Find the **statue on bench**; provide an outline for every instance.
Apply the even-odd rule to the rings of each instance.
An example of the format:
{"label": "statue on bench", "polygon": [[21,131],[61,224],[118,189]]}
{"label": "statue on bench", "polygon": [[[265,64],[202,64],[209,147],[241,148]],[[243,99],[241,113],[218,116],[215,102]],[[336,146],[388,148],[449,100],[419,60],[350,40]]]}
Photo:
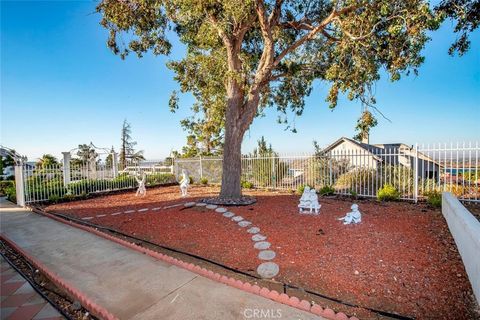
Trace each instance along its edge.
{"label": "statue on bench", "polygon": [[300,202],[298,206],[299,209],[299,213],[305,213],[304,210],[309,210],[308,214],[309,213],[319,214],[319,211],[321,206],[318,201],[318,197],[316,193],[315,189],[305,186],[304,191],[300,199]]}
{"label": "statue on bench", "polygon": [[343,221],[345,222],[343,224],[360,223],[361,221],[361,214],[359,210],[358,211],[358,206],[357,204],[353,204],[351,207],[352,211],[347,213],[344,217],[338,218],[338,220]]}

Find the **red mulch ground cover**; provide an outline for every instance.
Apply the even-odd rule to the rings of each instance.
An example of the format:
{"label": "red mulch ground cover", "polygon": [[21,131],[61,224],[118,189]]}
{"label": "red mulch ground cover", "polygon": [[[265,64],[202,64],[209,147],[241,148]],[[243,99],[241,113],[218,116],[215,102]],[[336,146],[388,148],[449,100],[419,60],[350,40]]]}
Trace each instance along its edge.
{"label": "red mulch ground cover", "polygon": [[[353,200],[334,198],[319,198],[322,205],[320,216],[299,215],[297,207],[299,196],[282,193],[255,191],[247,193],[256,196],[258,204],[244,207],[230,207],[230,211],[242,216],[261,229],[261,233],[267,236],[277,256],[274,260],[280,267],[280,272],[276,279],[359,305],[421,319],[468,319],[477,318],[472,290],[456,247],[440,211],[431,209],[422,204],[399,202],[384,204],[369,200],[356,200],[363,215],[361,224],[345,226],[335,219],[349,211]],[[95,218],[91,222],[111,227],[156,243],[175,248],[207,258],[252,274],[261,261],[257,258],[258,250],[254,249],[249,234],[235,223],[212,211],[198,208],[180,210],[182,206],[169,209]],[[219,189],[207,187],[194,187],[189,190],[191,196],[185,200],[180,197],[178,186],[148,189],[146,198],[136,198],[132,192],[48,206],[46,211],[64,213],[77,217],[83,217],[132,209],[151,208],[199,199],[216,193]]]}

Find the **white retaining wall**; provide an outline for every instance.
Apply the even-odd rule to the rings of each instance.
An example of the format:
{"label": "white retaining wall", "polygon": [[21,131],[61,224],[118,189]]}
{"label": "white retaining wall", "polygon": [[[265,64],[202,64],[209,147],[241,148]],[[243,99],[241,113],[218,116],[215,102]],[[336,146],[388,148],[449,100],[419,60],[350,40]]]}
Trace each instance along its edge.
{"label": "white retaining wall", "polygon": [[448,226],[457,246],[465,267],[468,276],[478,303],[480,304],[480,222],[460,203],[458,199],[449,192],[444,192],[442,195],[442,212],[447,222]]}

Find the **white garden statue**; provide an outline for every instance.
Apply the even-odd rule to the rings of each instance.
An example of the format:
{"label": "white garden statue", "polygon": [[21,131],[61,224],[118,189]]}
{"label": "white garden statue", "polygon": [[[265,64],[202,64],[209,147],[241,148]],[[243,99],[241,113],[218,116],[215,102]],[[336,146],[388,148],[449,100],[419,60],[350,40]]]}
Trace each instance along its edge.
{"label": "white garden statue", "polygon": [[182,170],[182,178],[180,181],[180,188],[182,197],[186,197],[188,194],[188,189],[190,181],[190,179],[186,170]]}
{"label": "white garden statue", "polygon": [[338,220],[342,220],[345,222],[342,224],[360,223],[361,221],[361,214],[359,210],[358,211],[358,206],[357,204],[353,204],[351,207],[352,211],[347,213],[344,217],[338,219]]}
{"label": "white garden statue", "polygon": [[142,177],[140,180],[139,175],[136,175],[135,178],[138,184],[138,188],[136,194],[136,196],[145,196],[146,194],[146,189],[145,185],[146,181],[146,174],[144,173],[142,173]]}
{"label": "white garden statue", "polygon": [[306,186],[302,195],[300,199],[300,202],[298,206],[299,210],[300,213],[304,213],[304,209],[310,210],[309,211],[309,213],[313,213],[318,214],[321,206],[318,201],[318,197],[314,188],[310,189],[310,187]]}

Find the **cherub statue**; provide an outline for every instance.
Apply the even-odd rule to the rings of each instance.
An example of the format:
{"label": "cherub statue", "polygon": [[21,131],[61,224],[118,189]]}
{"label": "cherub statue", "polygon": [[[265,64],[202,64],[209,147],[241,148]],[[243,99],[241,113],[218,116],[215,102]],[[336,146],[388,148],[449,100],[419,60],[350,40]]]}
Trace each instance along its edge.
{"label": "cherub statue", "polygon": [[358,211],[358,206],[357,204],[353,204],[351,207],[352,211],[347,213],[344,217],[338,218],[338,220],[342,220],[345,222],[342,224],[360,223],[361,221],[361,214],[359,210]]}
{"label": "cherub statue", "polygon": [[182,171],[182,178],[180,181],[180,185],[181,193],[182,197],[186,197],[188,194],[188,188],[190,181],[190,177],[189,179],[188,173],[184,168]]}
{"label": "cherub statue", "polygon": [[145,188],[146,177],[145,173],[142,173],[142,177],[140,180],[139,175],[135,175],[135,178],[138,184],[138,188],[136,194],[136,196],[145,196],[146,194],[146,186]]}

